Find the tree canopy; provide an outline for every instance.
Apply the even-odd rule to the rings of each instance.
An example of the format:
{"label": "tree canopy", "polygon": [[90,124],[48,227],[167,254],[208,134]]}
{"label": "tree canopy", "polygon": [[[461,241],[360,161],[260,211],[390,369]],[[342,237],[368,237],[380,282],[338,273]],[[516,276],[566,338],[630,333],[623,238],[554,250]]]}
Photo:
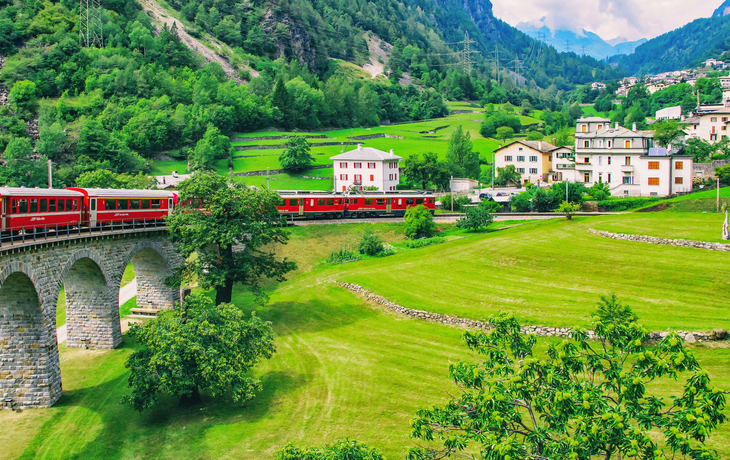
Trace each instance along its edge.
{"label": "tree canopy", "polygon": [[453,175],[457,177],[461,177],[478,178],[480,171],[480,165],[478,152],[473,152],[470,132],[464,132],[462,125],[459,125],[450,137],[447,149],[446,160]]}
{"label": "tree canopy", "polygon": [[310,153],[310,146],[305,136],[290,136],[287,141],[287,147],[280,156],[279,159],[282,169],[293,171],[301,171],[309,168],[314,159]]}

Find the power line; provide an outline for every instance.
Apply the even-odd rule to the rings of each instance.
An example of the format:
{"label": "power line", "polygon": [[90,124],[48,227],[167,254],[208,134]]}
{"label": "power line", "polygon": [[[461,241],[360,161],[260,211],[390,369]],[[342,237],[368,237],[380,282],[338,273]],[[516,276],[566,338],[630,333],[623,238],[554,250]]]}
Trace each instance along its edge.
{"label": "power line", "polygon": [[571,52],[570,47],[570,43],[569,39],[566,39],[566,52],[570,53]]}
{"label": "power line", "polygon": [[100,0],[80,0],[79,17],[79,38],[81,46],[88,47],[96,46],[103,49],[103,41]]}

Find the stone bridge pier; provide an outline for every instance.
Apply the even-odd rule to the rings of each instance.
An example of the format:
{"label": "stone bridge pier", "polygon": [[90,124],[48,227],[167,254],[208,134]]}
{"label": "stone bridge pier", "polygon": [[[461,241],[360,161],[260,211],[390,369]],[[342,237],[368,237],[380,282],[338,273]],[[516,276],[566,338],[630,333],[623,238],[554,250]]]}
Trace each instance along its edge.
{"label": "stone bridge pier", "polygon": [[67,346],[95,349],[113,349],[122,342],[118,299],[122,276],[129,262],[134,267],[138,285],[138,307],[157,309],[171,308],[178,299],[178,290],[165,285],[164,280],[183,260],[163,231],[116,235],[83,235],[71,240],[41,242],[28,248],[0,249],[0,406],[25,408],[51,406],[61,397],[62,391],[59,348],[56,342],[56,308],[62,285],[65,289],[67,328]]}

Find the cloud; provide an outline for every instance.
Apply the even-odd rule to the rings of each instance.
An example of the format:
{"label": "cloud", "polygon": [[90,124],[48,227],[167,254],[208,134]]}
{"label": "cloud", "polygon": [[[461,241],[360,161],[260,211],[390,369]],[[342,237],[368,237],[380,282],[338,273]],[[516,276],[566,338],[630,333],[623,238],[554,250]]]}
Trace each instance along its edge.
{"label": "cloud", "polygon": [[495,16],[513,25],[521,22],[542,23],[552,30],[568,30],[579,32],[583,29],[593,32],[607,40],[621,35],[633,41],[644,37],[652,38],[684,25],[699,17],[709,17],[722,0],[694,0],[690,7],[687,2],[682,0],[644,0],[640,2],[633,0],[492,0]]}

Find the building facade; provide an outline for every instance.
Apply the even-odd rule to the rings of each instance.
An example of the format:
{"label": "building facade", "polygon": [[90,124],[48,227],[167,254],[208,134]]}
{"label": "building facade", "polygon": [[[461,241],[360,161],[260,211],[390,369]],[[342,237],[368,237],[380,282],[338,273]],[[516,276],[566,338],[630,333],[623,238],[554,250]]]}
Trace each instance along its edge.
{"label": "building facade", "polygon": [[670,155],[665,148],[654,148],[653,135],[636,131],[635,124],[631,130],[617,125],[604,127],[587,133],[582,131],[583,120],[579,120],[577,125],[574,169],[575,180],[585,183],[587,188],[598,182],[608,183],[612,196],[666,196],[673,193],[690,191],[692,187],[693,168],[691,155]]}
{"label": "building facade", "polygon": [[730,108],[724,108],[703,114],[699,116],[699,125],[697,128],[697,133],[700,138],[711,143],[715,143],[727,137],[728,135],[728,130],[727,126],[730,119]]}
{"label": "building facade", "polygon": [[570,149],[563,147],[559,148],[554,146],[549,143],[540,141],[527,141],[519,140],[495,151],[495,166],[498,168],[503,168],[509,165],[513,165],[521,176],[521,184],[543,182],[547,182],[553,179],[553,152],[558,150],[570,152]]}
{"label": "building facade", "polygon": [[399,162],[403,159],[393,154],[393,150],[386,152],[374,148],[364,147],[360,144],[356,149],[335,156],[330,159],[334,162],[334,191],[339,192],[350,190],[361,190],[375,187],[380,191],[395,191],[400,180]]}

